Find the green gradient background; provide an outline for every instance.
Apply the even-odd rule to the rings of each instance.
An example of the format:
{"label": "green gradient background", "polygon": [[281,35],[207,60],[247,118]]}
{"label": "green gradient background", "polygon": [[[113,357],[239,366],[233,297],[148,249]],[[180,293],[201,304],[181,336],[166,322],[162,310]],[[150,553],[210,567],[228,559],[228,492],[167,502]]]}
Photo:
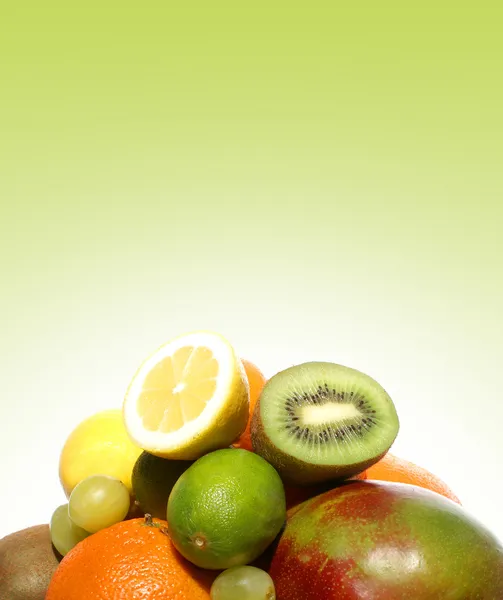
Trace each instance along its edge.
{"label": "green gradient background", "polygon": [[140,361],[159,344],[186,330],[206,328],[219,330],[269,375],[297,361],[331,359],[364,370],[379,380],[394,397],[403,424],[394,451],[422,464],[447,479],[469,508],[503,538],[498,478],[503,450],[501,395],[503,275],[503,110],[503,47],[500,3],[402,2],[317,3],[184,3],[107,3],[19,2],[0,8],[0,125],[1,407],[3,472],[10,486],[1,498],[2,534],[44,520],[63,499],[57,479],[57,456],[67,434],[81,418],[104,407],[120,405],[125,387]]}

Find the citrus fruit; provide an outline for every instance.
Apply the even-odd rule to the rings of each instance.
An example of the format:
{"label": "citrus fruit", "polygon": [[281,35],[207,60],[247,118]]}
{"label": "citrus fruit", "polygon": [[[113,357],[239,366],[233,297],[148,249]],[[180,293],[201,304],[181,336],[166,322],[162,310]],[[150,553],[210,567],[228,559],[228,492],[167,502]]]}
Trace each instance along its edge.
{"label": "citrus fruit", "polygon": [[100,412],[84,420],[75,428],[67,439],[61,452],[59,464],[59,474],[61,483],[68,499],[76,484],[89,476],[98,475],[107,475],[119,479],[132,493],[131,478],[133,467],[141,451],[130,439],[124,426],[121,409],[113,409]]}
{"label": "citrus fruit", "polygon": [[424,468],[417,465],[411,462],[388,453],[379,461],[357,476],[358,479],[378,480],[401,483],[407,483],[428,489],[438,493],[450,499],[459,504],[461,504],[459,499],[444,481]]}
{"label": "citrus fruit", "polygon": [[136,462],[133,470],[132,481],[134,496],[143,514],[149,514],[160,519],[166,519],[167,504],[170,492],[177,480],[184,471],[193,464],[193,461],[171,460],[158,457],[144,451]]}
{"label": "citrus fruit", "polygon": [[198,566],[209,569],[224,569],[253,562],[272,542],[279,532],[286,518],[285,496],[282,482],[276,470],[260,456],[243,449],[224,449],[207,454],[198,460],[182,474],[173,488],[168,502],[167,517],[171,538],[175,546],[183,556]]}
{"label": "citrus fruit", "polygon": [[228,341],[217,333],[209,332],[193,332],[179,337],[165,344],[144,361],[136,373],[127,391],[123,406],[123,413],[127,431],[136,444],[145,450],[160,457],[187,460],[197,459],[205,453],[220,448],[228,447],[245,429],[249,414],[249,387],[243,365]]}
{"label": "citrus fruit", "polygon": [[252,416],[255,406],[267,380],[263,373],[259,369],[256,365],[249,361],[242,359],[243,364],[248,381],[250,390],[250,396],[249,417],[247,425],[245,430],[238,440],[233,443],[234,447],[253,451],[250,430]]}
{"label": "citrus fruit", "polygon": [[[385,481],[411,484],[434,491],[452,500],[457,503],[461,504],[458,498],[442,480],[425,469],[389,453],[378,462],[363,472],[349,479]],[[336,487],[338,482],[329,482],[307,486],[299,486],[285,485],[285,492],[288,518],[298,511],[303,502]]]}
{"label": "citrus fruit", "polygon": [[171,543],[167,533],[165,521],[145,519],[124,521],[95,533],[81,542],[66,555],[55,572],[48,589],[46,600],[110,600],[122,598],[148,600],[206,600],[210,598],[209,591],[214,578],[211,572],[199,570],[178,554]]}

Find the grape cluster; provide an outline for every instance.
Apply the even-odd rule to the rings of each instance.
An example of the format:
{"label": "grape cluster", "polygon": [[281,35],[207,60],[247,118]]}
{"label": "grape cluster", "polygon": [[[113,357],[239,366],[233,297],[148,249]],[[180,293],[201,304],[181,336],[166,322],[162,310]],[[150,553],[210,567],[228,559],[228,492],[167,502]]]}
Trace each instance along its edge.
{"label": "grape cluster", "polygon": [[75,545],[91,534],[124,520],[128,513],[130,506],[130,495],[125,485],[119,480],[109,476],[101,475],[93,475],[81,481],[73,490],[67,503],[60,506],[53,513],[50,525],[52,543],[58,552],[64,557]]}

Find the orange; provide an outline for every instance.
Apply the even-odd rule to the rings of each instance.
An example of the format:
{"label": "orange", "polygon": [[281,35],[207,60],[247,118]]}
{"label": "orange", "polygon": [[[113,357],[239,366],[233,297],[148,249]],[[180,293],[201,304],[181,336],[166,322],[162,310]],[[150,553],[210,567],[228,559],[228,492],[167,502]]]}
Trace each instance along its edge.
{"label": "orange", "polygon": [[211,585],[216,575],[195,567],[178,554],[170,540],[166,521],[146,517],[122,522],[93,534],[74,547],[59,564],[50,583],[45,600],[109,600],[121,598],[148,600],[178,600],[185,598],[192,600],[209,600]]}
{"label": "orange", "polygon": [[[425,488],[440,494],[461,505],[460,500],[442,480],[425,469],[409,461],[397,457],[388,453],[378,462],[363,472],[350,479],[372,480],[396,482],[414,485]],[[296,512],[304,501],[336,487],[338,483],[329,481],[320,484],[301,487],[289,485],[285,485],[285,491],[288,516],[290,517]]]}
{"label": "orange", "polygon": [[404,459],[400,458],[388,453],[379,461],[357,476],[358,479],[378,480],[411,484],[431,490],[440,494],[450,499],[459,504],[461,504],[460,500],[447,485],[444,481],[424,468]]}
{"label": "orange", "polygon": [[265,376],[256,365],[249,361],[242,359],[242,361],[249,384],[250,392],[249,419],[245,430],[234,444],[234,447],[253,451],[251,440],[250,427],[254,409],[267,380]]}

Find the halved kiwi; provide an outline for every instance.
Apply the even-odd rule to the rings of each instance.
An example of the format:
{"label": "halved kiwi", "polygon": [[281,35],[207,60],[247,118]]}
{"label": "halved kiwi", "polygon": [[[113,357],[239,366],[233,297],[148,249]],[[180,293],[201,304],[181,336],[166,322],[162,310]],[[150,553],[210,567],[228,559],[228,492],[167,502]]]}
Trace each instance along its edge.
{"label": "halved kiwi", "polygon": [[374,379],[355,369],[328,362],[308,362],[282,370],[270,379],[265,386],[254,411],[251,427],[252,448],[276,468],[285,482],[298,485],[306,485],[318,482],[348,478],[361,472],[379,460],[389,450],[399,431],[399,420],[394,404],[388,394]]}

